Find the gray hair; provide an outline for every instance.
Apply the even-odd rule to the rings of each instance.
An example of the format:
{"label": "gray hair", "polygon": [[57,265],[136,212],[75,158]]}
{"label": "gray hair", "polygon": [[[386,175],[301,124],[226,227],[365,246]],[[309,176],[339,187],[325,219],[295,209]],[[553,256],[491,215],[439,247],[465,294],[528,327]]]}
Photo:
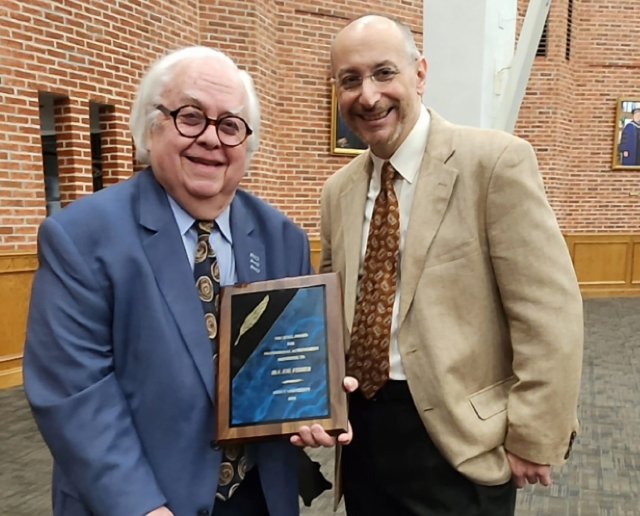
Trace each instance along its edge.
{"label": "gray hair", "polygon": [[146,139],[160,113],[154,107],[162,102],[162,96],[167,85],[173,77],[173,69],[177,63],[203,58],[213,58],[225,60],[238,70],[239,78],[245,90],[247,102],[246,111],[247,121],[253,132],[247,141],[247,155],[250,160],[259,147],[260,119],[259,101],[250,75],[245,71],[240,70],[232,59],[222,52],[209,47],[199,46],[191,46],[174,51],[157,60],[149,69],[140,84],[132,107],[129,124],[135,146],[137,160],[143,164],[149,164],[149,152],[146,146]]}
{"label": "gray hair", "polygon": [[257,95],[251,75],[244,70],[240,70],[240,78],[245,89],[247,101],[246,111],[249,125],[252,130],[252,133],[247,142],[247,154],[250,161],[259,147],[260,141],[260,129],[261,115],[258,95]]}
{"label": "gray hair", "polygon": [[412,32],[409,26],[399,21],[392,19],[396,24],[402,33],[405,39],[405,43],[407,48],[408,54],[411,60],[416,61],[421,58],[421,54],[418,49]]}

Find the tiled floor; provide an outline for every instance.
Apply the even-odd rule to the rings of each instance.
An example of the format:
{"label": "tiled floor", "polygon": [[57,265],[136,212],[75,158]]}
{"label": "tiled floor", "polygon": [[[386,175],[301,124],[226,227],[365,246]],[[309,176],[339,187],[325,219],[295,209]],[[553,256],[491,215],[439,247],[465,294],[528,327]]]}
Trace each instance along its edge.
{"label": "tiled floor", "polygon": [[[528,488],[519,493],[517,516],[640,516],[640,298],[621,299],[589,300],[585,302],[586,334],[583,380],[579,412],[582,428],[569,463],[555,472],[555,484],[550,488]],[[29,516],[50,514],[49,486],[51,459],[38,434],[27,407],[22,389],[0,391],[0,516]],[[331,516],[332,492],[327,491],[308,508],[303,508],[302,516]],[[327,477],[331,479],[332,451],[323,450],[313,452]],[[344,516],[342,505],[336,515]]]}

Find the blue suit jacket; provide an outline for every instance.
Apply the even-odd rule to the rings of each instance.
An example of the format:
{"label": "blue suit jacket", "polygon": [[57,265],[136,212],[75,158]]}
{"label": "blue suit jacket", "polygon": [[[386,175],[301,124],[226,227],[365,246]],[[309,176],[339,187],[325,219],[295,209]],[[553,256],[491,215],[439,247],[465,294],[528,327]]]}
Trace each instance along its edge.
{"label": "blue suit jacket", "polygon": [[[24,360],[25,389],[38,425],[54,457],[53,514],[68,516],[92,514],[137,516],[165,504],[178,516],[191,516],[213,507],[221,452],[214,446],[214,367],[191,268],[165,193],[148,168],[129,180],[75,202],[42,224],[39,234],[39,268],[34,279]],[[246,192],[238,191],[231,205],[231,226],[238,279],[242,283],[310,273],[308,240],[302,230],[276,210]],[[275,516],[298,515],[296,464],[297,450],[285,440],[252,445],[252,453],[259,471],[270,512]]]}

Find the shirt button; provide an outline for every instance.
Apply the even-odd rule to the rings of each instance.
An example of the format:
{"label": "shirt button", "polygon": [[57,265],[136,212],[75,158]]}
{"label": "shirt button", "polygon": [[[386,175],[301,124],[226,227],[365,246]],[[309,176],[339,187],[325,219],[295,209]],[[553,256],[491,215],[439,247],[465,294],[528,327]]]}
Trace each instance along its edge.
{"label": "shirt button", "polygon": [[209,510],[207,509],[201,509],[197,511],[197,516],[209,516],[210,514]]}

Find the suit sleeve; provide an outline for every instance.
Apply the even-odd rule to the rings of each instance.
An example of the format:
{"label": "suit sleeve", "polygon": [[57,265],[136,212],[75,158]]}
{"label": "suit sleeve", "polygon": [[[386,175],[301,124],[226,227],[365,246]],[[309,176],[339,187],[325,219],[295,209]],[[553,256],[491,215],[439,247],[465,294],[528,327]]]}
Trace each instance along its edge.
{"label": "suit sleeve", "polygon": [[141,515],[165,504],[165,499],[147,462],[127,405],[115,374],[111,332],[112,312],[105,278],[96,277],[63,228],[54,219],[47,219],[39,231],[39,254],[40,266],[35,276],[29,314],[24,361],[24,377],[26,393],[38,426],[59,468],[83,501],[96,515]]}
{"label": "suit sleeve", "polygon": [[321,204],[321,217],[320,222],[321,226],[320,230],[321,244],[321,253],[319,271],[320,273],[331,272],[333,271],[332,265],[331,244],[331,229],[330,210],[329,206],[330,202],[329,186],[326,183],[322,191]]}
{"label": "suit sleeve", "polygon": [[302,270],[301,275],[309,275],[314,273],[314,271],[311,262],[310,244],[307,235],[303,231],[303,251]]}
{"label": "suit sleeve", "polygon": [[[286,248],[284,252],[285,259],[289,261],[291,267],[290,274],[303,276],[313,274],[313,269],[311,263],[310,246],[307,234],[301,228],[291,223],[288,227],[290,231],[289,235],[285,240],[285,244]],[[293,256],[298,256],[299,262],[293,261]]]}
{"label": "suit sleeve", "polygon": [[529,144],[521,140],[513,140],[496,162],[488,188],[486,221],[492,263],[506,316],[508,320],[513,354],[513,366],[516,382],[509,396],[507,409],[508,427],[505,446],[512,453],[537,463],[556,464],[565,461],[577,424],[576,412],[580,382],[583,342],[582,301],[568,250],[552,210],[547,201],[534,152]]}

